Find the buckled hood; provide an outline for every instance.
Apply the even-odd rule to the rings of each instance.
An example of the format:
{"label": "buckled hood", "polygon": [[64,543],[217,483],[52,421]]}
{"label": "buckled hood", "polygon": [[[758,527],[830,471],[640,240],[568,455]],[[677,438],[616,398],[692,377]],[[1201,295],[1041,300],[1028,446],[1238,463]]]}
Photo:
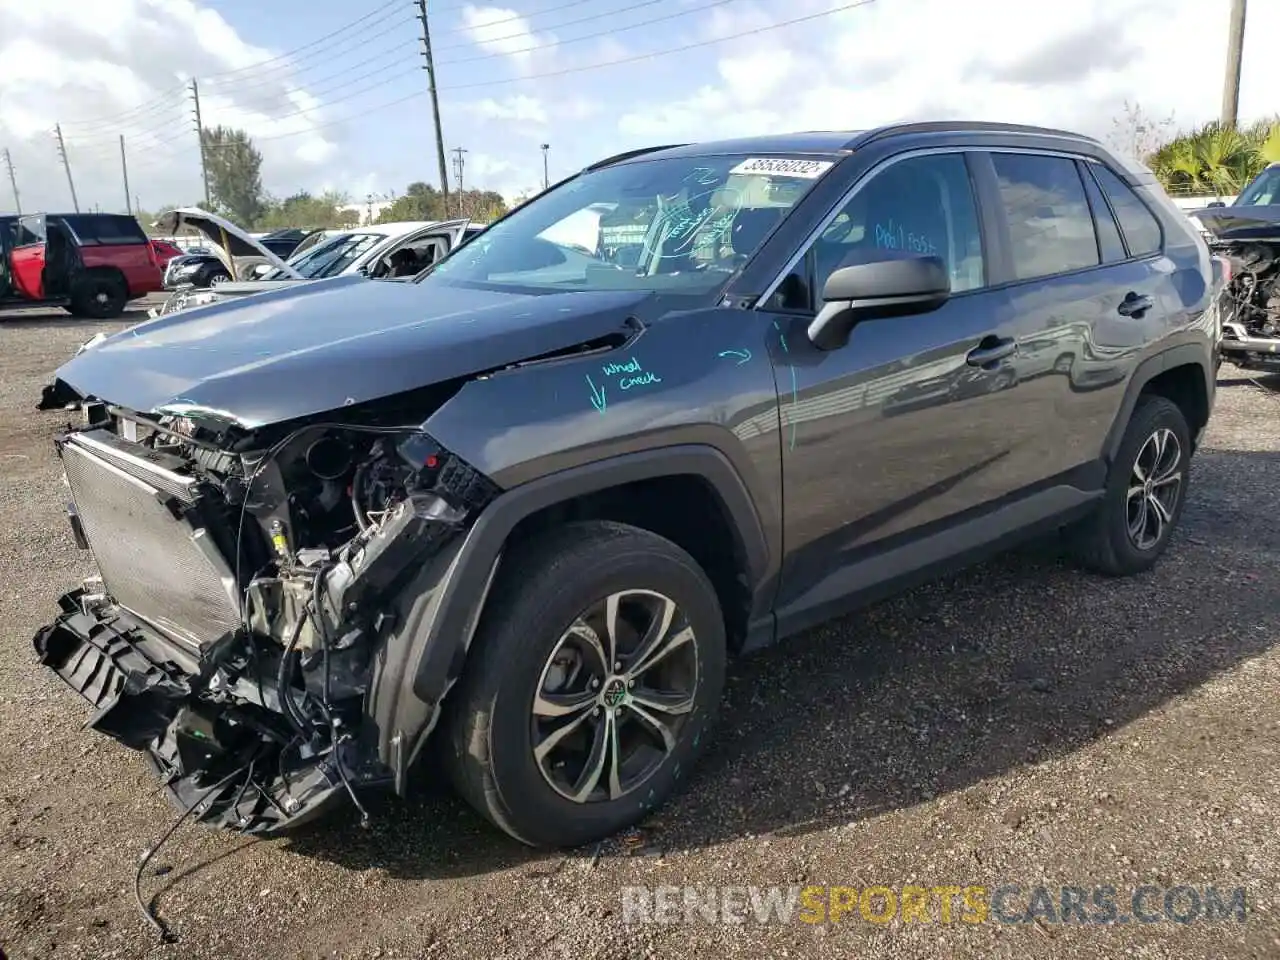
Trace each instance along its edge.
{"label": "buckled hood", "polygon": [[141,412],[216,416],[249,429],[397,394],[570,348],[620,332],[652,295],[631,291],[573,292],[533,295],[414,283],[371,283],[358,277],[338,277],[159,317],[115,335],[71,359],[57,371],[57,378],[80,394]]}

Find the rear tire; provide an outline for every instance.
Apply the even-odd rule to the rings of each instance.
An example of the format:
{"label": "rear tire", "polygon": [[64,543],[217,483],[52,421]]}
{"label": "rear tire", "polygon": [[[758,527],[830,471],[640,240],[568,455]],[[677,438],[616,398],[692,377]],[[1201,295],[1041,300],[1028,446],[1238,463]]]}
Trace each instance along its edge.
{"label": "rear tire", "polygon": [[[703,570],[681,547],[646,530],[611,522],[573,523],[515,550],[504,561],[505,574],[495,582],[462,679],[448,706],[441,746],[445,765],[458,792],[487,819],[518,840],[531,846],[572,847],[604,838],[636,822],[663,803],[694,764],[718,707],[725,674],[725,629],[717,595]],[[645,638],[653,638],[656,660],[643,651]]]}
{"label": "rear tire", "polygon": [[121,315],[127,304],[127,286],[120,276],[108,273],[88,275],[78,282],[72,296],[70,305],[67,309],[75,316],[96,319],[112,319]]}
{"label": "rear tire", "polygon": [[1077,561],[1086,568],[1108,576],[1128,576],[1150,569],[1163,553],[1179,521],[1186,500],[1192,444],[1188,424],[1179,406],[1159,395],[1143,395],[1137,403],[1109,473],[1103,500],[1098,509],[1068,532],[1068,544]]}

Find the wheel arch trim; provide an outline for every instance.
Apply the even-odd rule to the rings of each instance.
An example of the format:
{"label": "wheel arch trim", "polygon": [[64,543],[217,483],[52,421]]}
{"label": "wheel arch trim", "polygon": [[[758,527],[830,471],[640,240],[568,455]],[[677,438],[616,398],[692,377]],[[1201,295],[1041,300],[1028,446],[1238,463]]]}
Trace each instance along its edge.
{"label": "wheel arch trim", "polygon": [[1212,411],[1215,375],[1210,355],[1203,342],[1179,344],[1145,359],[1138,365],[1130,378],[1118,411],[1107,434],[1103,454],[1108,462],[1114,461],[1139,398],[1146,386],[1159,375],[1172,369],[1184,366],[1199,367],[1205,379],[1206,394],[1210,412]]}
{"label": "wheel arch trim", "polygon": [[644,480],[690,475],[707,482],[726,510],[737,537],[753,588],[764,577],[770,558],[763,524],[742,478],[726,456],[710,445],[686,444],[622,455],[560,471],[506,490],[483,511],[467,535],[441,593],[438,611],[424,636],[418,638],[411,668],[415,696],[429,703],[440,699],[459,670],[474,633],[510,534],[521,521],[546,508],[590,494]]}

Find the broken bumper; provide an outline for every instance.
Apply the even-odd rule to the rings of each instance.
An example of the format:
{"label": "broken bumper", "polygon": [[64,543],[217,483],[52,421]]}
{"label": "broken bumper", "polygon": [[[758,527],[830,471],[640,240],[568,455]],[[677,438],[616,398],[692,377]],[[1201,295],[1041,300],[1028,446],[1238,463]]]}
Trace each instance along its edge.
{"label": "broken bumper", "polygon": [[[59,598],[60,615],[36,634],[33,642],[40,661],[94,707],[86,726],[143,753],[164,784],[169,801],[182,810],[194,806],[191,816],[198,821],[251,834],[272,835],[297,826],[327,810],[346,790],[331,750],[322,757],[308,757],[309,746],[281,732],[269,709],[276,690],[263,683],[255,694],[263,699],[257,704],[241,698],[255,695],[254,690],[220,690],[216,676],[196,696],[195,665],[173,644],[119,607],[94,607],[94,596],[78,589]],[[381,765],[363,762],[353,741],[341,744],[346,774],[356,787],[385,780]],[[224,786],[210,792],[215,784],[239,770]]]}

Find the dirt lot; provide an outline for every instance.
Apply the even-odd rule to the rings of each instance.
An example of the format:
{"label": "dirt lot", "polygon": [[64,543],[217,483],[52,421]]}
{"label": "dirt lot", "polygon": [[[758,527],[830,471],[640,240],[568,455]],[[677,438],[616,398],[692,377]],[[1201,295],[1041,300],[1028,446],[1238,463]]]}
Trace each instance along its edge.
{"label": "dirt lot", "polygon": [[[530,853],[494,833],[443,790],[429,788],[411,803],[378,800],[368,831],[341,815],[293,839],[265,843],[184,826],[159,856],[144,885],[182,940],[160,945],[135,914],[131,886],[136,859],[174,817],[139,756],[79,727],[88,708],[35,663],[29,637],[51,615],[53,599],[88,570],[61,519],[58,474],[48,438],[62,415],[32,410],[39,386],[58,362],[101,326],[55,317],[10,316],[0,322],[0,774],[0,942],[11,957],[488,957],[933,957],[1211,958],[1280,956],[1280,647],[1280,379],[1256,382],[1225,367],[1217,409],[1178,540],[1155,573],[1127,583],[1090,578],[1038,546],[874,608],[735,665],[716,742],[688,790],[633,838],[568,856]],[[1145,884],[1247,889],[1248,919],[1144,924],[870,923],[853,911],[840,923],[624,925],[621,889],[626,885],[735,884],[1117,886],[1123,907],[1132,889]]]}

